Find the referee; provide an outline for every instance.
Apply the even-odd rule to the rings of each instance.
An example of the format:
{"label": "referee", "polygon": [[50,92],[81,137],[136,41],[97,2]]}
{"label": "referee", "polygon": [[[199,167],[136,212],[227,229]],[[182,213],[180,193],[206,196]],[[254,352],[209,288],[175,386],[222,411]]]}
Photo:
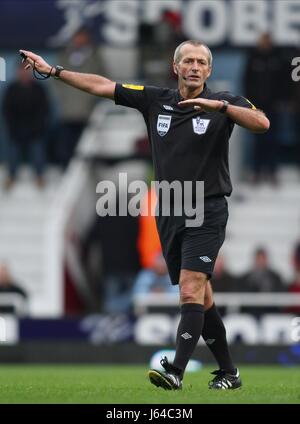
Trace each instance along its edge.
{"label": "referee", "polygon": [[213,372],[214,377],[209,383],[210,389],[235,389],[241,386],[239,371],[234,365],[227,344],[225,328],[213,300],[213,293],[210,281],[219,250],[224,241],[228,212],[226,196],[230,196],[232,191],[228,163],[229,140],[235,123],[253,132],[262,133],[268,130],[270,125],[269,121],[263,112],[258,110],[245,98],[226,92],[213,93],[205,84],[212,71],[212,55],[210,49],[203,43],[193,40],[188,40],[179,45],[175,51],[173,66],[178,78],[178,89],[161,88],[117,83],[98,75],[76,73],[57,66],[52,67],[39,56],[29,51],[20,51],[27,56],[26,68],[34,67],[36,71],[56,78],[72,86],[97,96],[108,98],[118,104],[138,109],[143,115],[146,124],[151,145],[156,181],[204,182],[204,221],[200,227],[186,227],[186,216],[157,216],[157,224],[163,251],[171,278],[172,284],[179,284],[181,315],[176,338],[176,353],[173,364],[169,363],[166,357],[161,360],[161,364],[165,371],[150,370],[148,374],[151,383],[167,390],[177,390],[182,388],[182,381],[185,369],[201,335],[217,361],[219,369]]}

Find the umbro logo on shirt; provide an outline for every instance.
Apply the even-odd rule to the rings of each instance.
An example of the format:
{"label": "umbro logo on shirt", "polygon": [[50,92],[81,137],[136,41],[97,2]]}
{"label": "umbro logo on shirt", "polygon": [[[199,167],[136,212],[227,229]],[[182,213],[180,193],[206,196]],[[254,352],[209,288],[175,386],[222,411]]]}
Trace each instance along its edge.
{"label": "umbro logo on shirt", "polygon": [[183,334],[180,336],[186,340],[190,339],[193,337],[188,333],[187,332]]}
{"label": "umbro logo on shirt", "polygon": [[203,262],[208,263],[213,261],[207,256],[200,256],[202,257],[199,257]]}
{"label": "umbro logo on shirt", "polygon": [[163,105],[163,107],[165,110],[172,111],[174,110],[172,106],[168,105]]}

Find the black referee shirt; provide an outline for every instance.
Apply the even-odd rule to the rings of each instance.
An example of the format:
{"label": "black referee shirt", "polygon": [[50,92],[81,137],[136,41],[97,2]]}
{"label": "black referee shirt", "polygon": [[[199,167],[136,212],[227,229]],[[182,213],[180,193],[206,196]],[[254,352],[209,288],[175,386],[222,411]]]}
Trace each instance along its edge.
{"label": "black referee shirt", "polygon": [[[127,84],[117,84],[115,92],[115,103],[139,110],[143,115],[146,124],[151,145],[156,181],[166,181],[170,183],[174,181],[204,181],[205,197],[215,196],[230,195],[232,191],[228,162],[229,140],[235,123],[224,114],[217,112],[198,112],[193,106],[181,108],[177,105],[179,101],[183,100],[178,89],[161,88],[149,86],[138,86]],[[228,92],[213,93],[206,85],[199,97],[214,100],[226,100],[233,105],[249,108],[255,108],[249,101],[240,96],[236,96]]]}

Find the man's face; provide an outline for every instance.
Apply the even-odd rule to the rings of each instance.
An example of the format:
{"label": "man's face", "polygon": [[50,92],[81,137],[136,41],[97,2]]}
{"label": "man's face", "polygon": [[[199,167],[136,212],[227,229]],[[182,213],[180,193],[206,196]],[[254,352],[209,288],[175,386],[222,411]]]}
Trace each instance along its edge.
{"label": "man's face", "polygon": [[178,79],[179,85],[183,85],[189,88],[193,88],[195,89],[202,86],[210,75],[211,73],[211,66],[209,65],[208,54],[207,49],[203,46],[195,46],[188,44],[181,47],[180,54],[180,59],[179,63],[174,63],[174,72],[178,75]]}
{"label": "man's face", "polygon": [[255,263],[257,269],[263,269],[267,268],[268,264],[268,257],[265,253],[261,252],[256,254]]}

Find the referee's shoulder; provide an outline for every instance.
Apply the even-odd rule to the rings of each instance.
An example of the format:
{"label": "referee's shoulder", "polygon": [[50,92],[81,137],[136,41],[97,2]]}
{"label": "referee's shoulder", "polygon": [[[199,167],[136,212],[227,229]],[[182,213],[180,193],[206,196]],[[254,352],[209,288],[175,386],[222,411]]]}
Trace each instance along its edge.
{"label": "referee's shoulder", "polygon": [[163,87],[150,85],[146,85],[145,88],[146,95],[150,96],[152,98],[160,98],[162,99],[173,98],[177,90],[166,87]]}
{"label": "referee's shoulder", "polygon": [[148,90],[155,91],[159,92],[163,94],[172,93],[177,92],[175,91],[177,90],[166,87],[159,86],[153,85],[145,85],[145,89]]}
{"label": "referee's shoulder", "polygon": [[210,92],[209,98],[213,100],[225,100],[229,101],[237,97],[236,95],[228,91],[220,91],[218,92]]}

